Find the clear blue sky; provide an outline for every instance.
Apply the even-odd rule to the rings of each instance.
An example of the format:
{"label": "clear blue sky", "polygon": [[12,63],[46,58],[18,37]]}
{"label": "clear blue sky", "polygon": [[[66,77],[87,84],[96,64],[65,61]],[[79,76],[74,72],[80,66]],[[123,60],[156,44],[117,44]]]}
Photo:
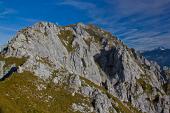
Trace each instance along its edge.
{"label": "clear blue sky", "polygon": [[163,46],[169,48],[170,48],[170,0],[0,0],[0,44],[6,43],[18,30],[27,26],[33,25],[35,23],[39,21],[47,21],[59,24],[60,25],[66,25],[75,23],[82,22],[86,24],[91,23],[95,24],[111,32],[117,36],[122,40],[128,45],[137,49],[150,49],[155,48],[159,46]]}

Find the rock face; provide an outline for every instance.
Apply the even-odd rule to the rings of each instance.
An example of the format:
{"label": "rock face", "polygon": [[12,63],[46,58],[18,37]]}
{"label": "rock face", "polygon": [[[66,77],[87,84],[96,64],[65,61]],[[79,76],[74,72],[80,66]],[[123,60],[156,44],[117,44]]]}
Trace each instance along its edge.
{"label": "rock face", "polygon": [[97,113],[109,113],[109,109],[113,107],[112,106],[111,102],[106,95],[103,94],[97,91],[96,90],[93,94],[93,100],[94,98],[93,102],[95,110]]}
{"label": "rock face", "polygon": [[[80,86],[81,88],[81,82],[79,77],[83,77],[104,88],[110,93],[114,96],[126,103],[130,103],[134,107],[143,112],[152,113],[169,113],[170,104],[169,97],[163,89],[163,85],[168,84],[167,76],[162,75],[162,71],[159,66],[155,63],[149,61],[140,55],[137,54],[134,49],[130,49],[125,45],[120,40],[113,36],[109,33],[103,30],[92,25],[85,25],[81,24],[81,23],[64,27],[58,26],[51,23],[44,22],[40,22],[31,27],[29,27],[18,32],[16,35],[2,52],[2,54],[8,57],[28,57],[27,62],[23,64],[20,68],[23,70],[34,72],[36,75],[46,80],[52,76],[53,70],[58,69],[64,68],[70,73],[76,75],[68,81],[73,85],[73,87],[77,93]],[[98,93],[94,95],[92,89],[89,87],[83,87],[83,93],[90,96],[94,96],[94,108],[97,113],[109,113],[109,107],[113,107],[112,106],[106,95]],[[54,81],[57,85],[60,82],[61,78],[55,78]]]}
{"label": "rock face", "polygon": [[0,80],[3,76],[4,74],[4,69],[3,68],[5,64],[5,62],[4,61],[0,61]]}
{"label": "rock face", "polygon": [[163,72],[164,76],[166,76],[167,82],[164,86],[165,91],[169,96],[170,94],[170,68],[165,67],[164,71]]}

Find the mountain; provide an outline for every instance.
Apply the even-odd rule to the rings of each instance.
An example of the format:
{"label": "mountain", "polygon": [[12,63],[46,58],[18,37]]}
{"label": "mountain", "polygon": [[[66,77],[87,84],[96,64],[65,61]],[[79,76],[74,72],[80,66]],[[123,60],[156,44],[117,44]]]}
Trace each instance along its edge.
{"label": "mountain", "polygon": [[144,56],[149,60],[156,61],[161,67],[165,66],[170,67],[170,59],[169,61],[170,57],[170,49],[167,49],[163,47],[158,47],[160,48],[153,49],[155,50],[147,51],[142,52],[143,57]]}
{"label": "mountain", "polygon": [[143,113],[169,113],[170,109],[169,82],[170,71],[164,71],[154,62],[149,61],[139,54],[137,54],[135,50],[127,47],[121,40],[109,33],[93,25],[85,25],[81,23],[65,26],[59,26],[52,23],[44,22],[40,22],[32,26],[21,30],[20,30],[1,52],[0,59],[0,112],[5,113],[83,113]]}

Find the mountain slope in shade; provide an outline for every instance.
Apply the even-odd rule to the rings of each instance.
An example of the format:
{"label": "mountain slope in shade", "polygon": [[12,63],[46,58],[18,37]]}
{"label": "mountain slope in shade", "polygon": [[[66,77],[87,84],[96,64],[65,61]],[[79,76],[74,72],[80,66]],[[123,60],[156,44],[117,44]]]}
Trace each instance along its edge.
{"label": "mountain slope in shade", "polygon": [[20,30],[1,52],[0,61],[0,100],[0,108],[1,112],[10,113],[13,111],[20,113],[27,112],[32,113],[36,112],[41,113],[140,113],[144,112],[149,113],[169,113],[170,103],[169,99],[170,99],[168,90],[169,88],[169,71],[165,72],[161,70],[160,66],[153,62],[149,61],[142,56],[136,54],[135,50],[127,47],[121,40],[109,33],[93,25],[85,25],[80,23],[67,26],[58,26],[52,23],[44,22],[40,22],[30,27]]}
{"label": "mountain slope in shade", "polygon": [[170,67],[170,49],[162,48],[164,47],[160,47],[158,48],[150,51],[146,51],[141,54],[144,56],[149,60],[156,61],[159,65],[163,67],[164,66]]}

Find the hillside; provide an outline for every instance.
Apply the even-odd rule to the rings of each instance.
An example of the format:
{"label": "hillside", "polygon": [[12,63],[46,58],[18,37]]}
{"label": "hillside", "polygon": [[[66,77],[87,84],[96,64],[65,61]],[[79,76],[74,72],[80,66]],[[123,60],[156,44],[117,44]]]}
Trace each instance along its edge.
{"label": "hillside", "polygon": [[169,87],[169,79],[168,77],[169,73],[166,73],[160,69],[160,66],[153,62],[149,61],[142,56],[136,54],[135,50],[127,47],[121,40],[109,33],[93,25],[85,25],[81,23],[65,26],[59,26],[52,23],[44,22],[40,22],[30,27],[28,27],[19,31],[1,52],[0,61],[0,112],[5,113],[86,113],[140,113],[144,112],[149,113],[169,113],[170,104],[168,91]]}

